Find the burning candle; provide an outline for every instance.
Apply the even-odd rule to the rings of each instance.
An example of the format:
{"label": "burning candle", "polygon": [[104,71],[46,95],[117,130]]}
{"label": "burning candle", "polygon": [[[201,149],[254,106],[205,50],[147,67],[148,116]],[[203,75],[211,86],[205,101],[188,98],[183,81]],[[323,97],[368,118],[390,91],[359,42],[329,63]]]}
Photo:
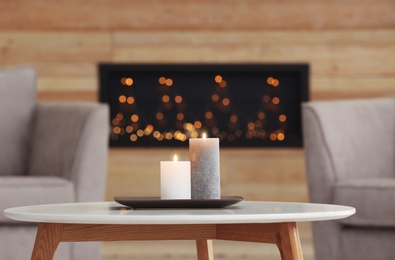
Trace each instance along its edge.
{"label": "burning candle", "polygon": [[161,161],[160,165],[161,199],[191,199],[191,180],[190,161],[177,161],[177,155],[174,155],[173,161]]}
{"label": "burning candle", "polygon": [[203,138],[193,138],[189,139],[189,148],[191,164],[191,193],[192,199],[221,199],[220,184],[220,170],[219,147],[219,138],[206,138],[206,134],[203,134]]}

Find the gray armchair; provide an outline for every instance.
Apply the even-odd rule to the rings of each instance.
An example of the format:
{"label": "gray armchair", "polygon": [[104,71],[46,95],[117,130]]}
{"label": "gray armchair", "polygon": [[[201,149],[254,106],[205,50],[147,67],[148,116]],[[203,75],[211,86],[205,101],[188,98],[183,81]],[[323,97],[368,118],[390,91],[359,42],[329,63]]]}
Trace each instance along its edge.
{"label": "gray armchair", "polygon": [[[7,208],[27,205],[74,202],[102,201],[104,197],[107,166],[108,138],[108,107],[102,104],[90,103],[35,103],[35,91],[36,73],[33,68],[26,67],[0,70],[0,212]],[[0,214],[0,245],[1,259],[25,260],[29,259],[34,243],[37,225],[13,221]],[[54,259],[70,260],[77,259],[100,259],[100,243],[61,243]]]}
{"label": "gray armchair", "polygon": [[395,231],[395,98],[377,98],[373,99],[311,102],[302,104],[304,141],[310,202],[341,204],[356,207],[356,214],[349,218],[338,221],[313,222],[313,231],[315,250],[317,260],[372,260],[383,260],[394,259]]}

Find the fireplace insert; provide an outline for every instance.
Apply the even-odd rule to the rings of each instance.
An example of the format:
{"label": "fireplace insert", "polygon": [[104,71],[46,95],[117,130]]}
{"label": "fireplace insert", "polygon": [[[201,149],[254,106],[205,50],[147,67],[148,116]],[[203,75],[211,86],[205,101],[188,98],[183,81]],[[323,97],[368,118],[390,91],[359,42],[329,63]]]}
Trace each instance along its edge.
{"label": "fireplace insert", "polygon": [[206,133],[208,137],[218,137],[222,147],[302,147],[301,120],[300,103],[308,100],[309,66],[305,64],[111,64],[99,64],[100,101],[110,104],[110,122],[111,128],[110,145],[127,147],[174,146],[187,146],[189,138],[201,137],[202,133]]}

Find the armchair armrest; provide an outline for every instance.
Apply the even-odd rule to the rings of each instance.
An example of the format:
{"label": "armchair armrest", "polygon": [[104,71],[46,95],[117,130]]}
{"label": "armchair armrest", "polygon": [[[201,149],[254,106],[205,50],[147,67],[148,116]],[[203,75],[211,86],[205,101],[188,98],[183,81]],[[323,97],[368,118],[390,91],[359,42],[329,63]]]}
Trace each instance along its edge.
{"label": "armchair armrest", "polygon": [[305,103],[302,108],[303,114],[303,125],[308,179],[311,196],[317,202],[331,203],[333,199],[332,190],[335,182],[355,178],[367,178],[371,177],[388,178],[394,177],[395,169],[394,159],[395,155],[395,139],[393,134],[395,130],[394,110],[395,106],[395,98],[376,98],[374,99],[320,101]]}
{"label": "armchair armrest", "polygon": [[104,197],[107,167],[108,143],[109,126],[108,125],[108,108],[105,104],[87,103],[36,103],[35,112],[31,140],[29,168],[28,174],[33,175],[56,176],[71,180],[75,185],[76,201],[95,201],[102,200]]}
{"label": "armchair armrest", "polygon": [[308,181],[309,195],[311,202],[320,203],[332,203],[333,193],[333,186],[336,182],[336,171],[331,151],[326,140],[319,117],[314,108],[308,103],[304,103],[302,106],[302,116],[305,154],[305,158]]}
{"label": "armchair armrest", "polygon": [[359,227],[395,228],[395,178],[363,178],[349,179],[338,182],[334,188],[334,199],[333,203],[343,205],[349,205],[354,207],[357,209],[357,213],[349,218],[338,220],[339,223],[350,226]]}

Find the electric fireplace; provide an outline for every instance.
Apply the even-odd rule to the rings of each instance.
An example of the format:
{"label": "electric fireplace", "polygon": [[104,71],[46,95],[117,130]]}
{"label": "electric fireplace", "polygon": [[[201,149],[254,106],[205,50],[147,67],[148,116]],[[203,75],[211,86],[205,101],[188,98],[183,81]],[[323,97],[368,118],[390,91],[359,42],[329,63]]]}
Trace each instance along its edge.
{"label": "electric fireplace", "polygon": [[99,64],[100,101],[110,104],[110,122],[111,128],[110,145],[128,147],[177,146],[187,146],[189,138],[200,137],[204,132],[210,137],[218,137],[222,147],[302,147],[301,120],[300,103],[308,100],[309,66],[305,64]]}

